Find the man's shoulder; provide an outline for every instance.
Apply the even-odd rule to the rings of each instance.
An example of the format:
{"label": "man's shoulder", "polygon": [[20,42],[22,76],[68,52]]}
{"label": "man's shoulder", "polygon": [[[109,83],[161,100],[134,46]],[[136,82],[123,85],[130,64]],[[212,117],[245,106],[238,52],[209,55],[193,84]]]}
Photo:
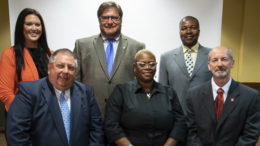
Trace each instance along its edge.
{"label": "man's shoulder", "polygon": [[211,84],[211,80],[207,81],[198,85],[191,87],[190,88],[188,91],[189,92],[195,93],[198,92],[205,91],[205,90],[210,88]]}
{"label": "man's shoulder", "polygon": [[122,39],[124,39],[131,43],[139,44],[143,45],[145,44],[132,38],[128,36],[121,34]]}
{"label": "man's shoulder", "polygon": [[91,36],[90,36],[77,39],[76,42],[80,42],[78,43],[83,42],[91,42],[95,39],[99,37],[99,34]]}
{"label": "man's shoulder", "polygon": [[212,51],[212,48],[209,48],[204,46],[200,44],[199,45],[199,49],[203,51],[210,52],[211,49]]}
{"label": "man's shoulder", "polygon": [[174,54],[178,54],[182,48],[181,47],[177,47],[177,48],[169,50],[165,52],[160,56],[164,57],[171,56]]}
{"label": "man's shoulder", "polygon": [[[257,90],[250,87],[242,83],[236,82],[238,85],[238,91],[243,92],[249,94],[259,94],[259,92]],[[233,82],[235,82],[234,80]]]}
{"label": "man's shoulder", "polygon": [[86,91],[92,91],[93,89],[94,88],[89,85],[85,84],[84,84],[78,81],[74,81],[73,85],[75,89],[76,87],[77,90]]}

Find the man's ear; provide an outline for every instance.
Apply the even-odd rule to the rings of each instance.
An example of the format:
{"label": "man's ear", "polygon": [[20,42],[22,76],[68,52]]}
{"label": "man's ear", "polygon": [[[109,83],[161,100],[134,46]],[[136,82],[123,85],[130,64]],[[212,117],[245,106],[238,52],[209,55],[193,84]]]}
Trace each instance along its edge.
{"label": "man's ear", "polygon": [[51,65],[53,64],[49,63],[48,64],[48,76],[50,73]]}

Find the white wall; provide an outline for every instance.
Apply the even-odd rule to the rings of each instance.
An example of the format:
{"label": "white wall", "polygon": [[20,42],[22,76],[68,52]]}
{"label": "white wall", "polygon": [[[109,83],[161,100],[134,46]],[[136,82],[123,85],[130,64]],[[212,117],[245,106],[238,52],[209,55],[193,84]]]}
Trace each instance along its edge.
{"label": "white wall", "polygon": [[[222,10],[223,0],[114,0],[121,5],[123,12],[122,33],[142,42],[146,43],[146,48],[152,50],[156,55],[158,63],[161,53],[182,45],[179,37],[179,22],[185,15],[192,15],[199,19],[201,28],[199,42],[203,45],[209,47],[213,47],[220,45],[222,16]],[[43,17],[46,27],[47,33],[47,37],[50,48],[54,50],[65,47],[73,50],[75,41],[76,39],[96,34],[100,32],[97,16],[97,10],[99,6],[104,0],[8,0],[9,2],[10,25],[11,29],[11,40],[13,45],[14,39],[14,28],[17,17],[21,10],[27,7],[33,8],[39,11]]]}

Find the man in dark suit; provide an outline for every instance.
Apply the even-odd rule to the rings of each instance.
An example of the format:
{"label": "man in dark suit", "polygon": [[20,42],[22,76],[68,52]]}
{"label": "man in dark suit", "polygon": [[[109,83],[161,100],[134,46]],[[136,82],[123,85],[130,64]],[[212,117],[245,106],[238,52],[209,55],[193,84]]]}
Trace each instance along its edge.
{"label": "man in dark suit", "polygon": [[49,76],[37,81],[33,81],[23,82],[18,85],[19,90],[9,110],[7,120],[6,133],[8,145],[13,146],[27,145],[28,146],[84,146],[91,145],[103,146],[104,134],[102,128],[102,124],[101,115],[94,97],[93,90],[92,88],[76,81],[74,81],[77,63],[77,61],[72,51],[68,49],[61,49],[54,52],[54,53],[50,58],[48,66],[48,75]]}
{"label": "man in dark suit", "polygon": [[104,115],[106,101],[112,92],[115,86],[120,83],[125,83],[131,80],[133,80],[135,75],[132,67],[134,62],[134,57],[137,51],[144,48],[145,46],[144,44],[136,41],[126,36],[121,33],[121,29],[123,13],[121,7],[117,4],[113,2],[105,2],[100,5],[97,14],[98,18],[100,27],[101,34],[96,35],[89,37],[76,40],[74,52],[77,57],[79,62],[79,66],[77,70],[76,76],[76,80],[92,86],[94,89],[96,99],[103,117]]}
{"label": "man in dark suit", "polygon": [[260,127],[260,112],[259,93],[255,90],[233,80],[230,75],[230,71],[234,64],[233,56],[231,50],[223,47],[216,47],[209,53],[208,68],[213,73],[213,78],[209,81],[199,86],[193,88],[188,91],[187,102],[188,111],[187,109],[188,129],[188,145],[193,146],[255,146],[259,135]]}
{"label": "man in dark suit", "polygon": [[163,54],[160,59],[159,80],[160,83],[167,85],[175,89],[184,112],[186,115],[186,105],[185,103],[187,90],[191,87],[201,84],[211,79],[211,74],[207,68],[207,57],[210,50],[209,48],[204,47],[198,43],[199,33],[200,33],[199,22],[195,17],[189,16],[185,16],[180,22],[180,37],[182,41],[182,46],[173,50],[171,50]]}

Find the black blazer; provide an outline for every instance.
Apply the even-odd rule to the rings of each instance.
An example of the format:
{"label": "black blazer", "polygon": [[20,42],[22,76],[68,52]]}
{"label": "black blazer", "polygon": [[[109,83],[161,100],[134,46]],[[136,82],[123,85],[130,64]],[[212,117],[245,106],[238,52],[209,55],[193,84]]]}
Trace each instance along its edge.
{"label": "black blazer", "polygon": [[187,144],[191,146],[255,146],[259,135],[260,123],[260,112],[259,93],[255,90],[248,87],[233,80],[229,89],[227,98],[224,104],[221,116],[218,122],[217,122],[215,113],[211,81],[204,84],[191,89],[188,93],[187,103],[188,111],[187,119],[188,129],[188,137]]}
{"label": "black blazer", "polygon": [[72,146],[103,145],[104,135],[102,128],[101,115],[94,97],[93,88],[75,81],[71,89],[71,126],[70,143],[68,143],[62,118],[57,98],[53,88],[46,77],[42,79],[37,81],[23,82],[19,84],[19,90],[8,112],[7,124],[6,131],[7,141],[10,146],[30,146],[28,145],[37,146]]}

